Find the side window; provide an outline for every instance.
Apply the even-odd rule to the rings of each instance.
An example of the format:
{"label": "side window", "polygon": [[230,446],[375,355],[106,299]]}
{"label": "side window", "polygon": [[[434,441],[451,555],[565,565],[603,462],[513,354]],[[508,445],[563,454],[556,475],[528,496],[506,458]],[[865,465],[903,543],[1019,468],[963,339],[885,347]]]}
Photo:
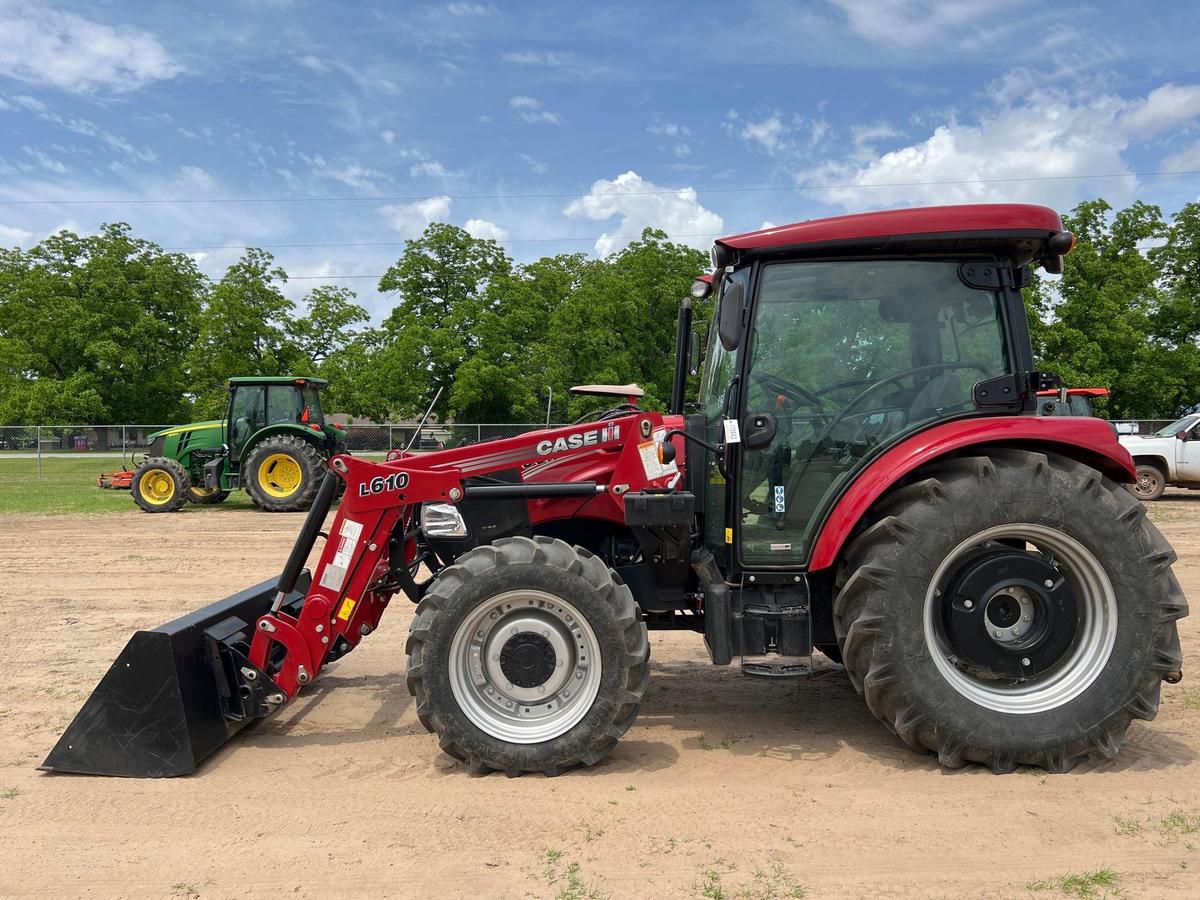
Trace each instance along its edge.
{"label": "side window", "polygon": [[270,385],[267,389],[268,405],[268,418],[270,424],[285,423],[300,423],[302,414],[303,405],[300,393],[294,385]]}
{"label": "side window", "polygon": [[243,386],[236,388],[232,404],[230,427],[231,443],[234,447],[239,447],[256,431],[265,426],[263,386]]}

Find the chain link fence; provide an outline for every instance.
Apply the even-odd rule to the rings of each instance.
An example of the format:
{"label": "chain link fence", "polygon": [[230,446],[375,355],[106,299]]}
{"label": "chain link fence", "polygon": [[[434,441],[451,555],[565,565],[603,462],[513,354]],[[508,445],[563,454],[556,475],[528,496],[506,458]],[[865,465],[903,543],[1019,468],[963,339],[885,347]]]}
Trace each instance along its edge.
{"label": "chain link fence", "polygon": [[[94,460],[97,468],[116,469],[133,465],[149,447],[151,434],[172,426],[164,425],[131,425],[85,426],[55,425],[51,426],[0,426],[0,481],[44,478],[49,467],[63,468],[65,460]],[[416,422],[348,425],[347,450],[353,454],[382,457],[391,448],[407,448],[420,453],[510,437],[533,430],[559,426],[539,423],[427,423],[418,429]]]}

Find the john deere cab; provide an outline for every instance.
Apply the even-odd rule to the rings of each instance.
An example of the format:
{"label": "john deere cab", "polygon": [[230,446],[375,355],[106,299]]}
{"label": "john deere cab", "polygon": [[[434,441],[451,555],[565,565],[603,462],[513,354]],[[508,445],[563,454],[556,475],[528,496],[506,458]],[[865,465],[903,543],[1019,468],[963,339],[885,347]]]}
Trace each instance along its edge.
{"label": "john deere cab", "polygon": [[167,512],[177,510],[187,501],[209,505],[222,502],[231,491],[244,488],[257,507],[269,511],[300,511],[311,505],[331,454],[345,452],[345,430],[324,419],[319,393],[328,383],[318,378],[290,376],[235,377],[229,380],[230,399],[226,418],[170,428],[153,434],[149,455],[134,471],[131,488],[135,502],[146,512]]}

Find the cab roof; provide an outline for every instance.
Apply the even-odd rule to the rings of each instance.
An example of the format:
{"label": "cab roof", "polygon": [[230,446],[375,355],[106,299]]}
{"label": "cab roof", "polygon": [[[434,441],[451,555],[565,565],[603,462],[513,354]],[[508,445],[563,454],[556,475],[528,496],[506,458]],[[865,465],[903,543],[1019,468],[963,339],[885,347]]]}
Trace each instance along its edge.
{"label": "cab roof", "polygon": [[878,246],[877,239],[904,244],[917,239],[963,240],[978,243],[983,239],[998,242],[1026,243],[1031,240],[1042,241],[1065,230],[1059,214],[1048,207],[1024,204],[968,204],[879,211],[812,220],[735,235],[718,239],[716,245],[733,251],[752,252],[869,241]]}
{"label": "cab roof", "polygon": [[282,376],[240,376],[232,377],[228,380],[229,386],[244,385],[275,384],[289,384],[294,383],[303,386],[310,386],[321,389],[327,386],[328,380],[307,376],[298,376],[284,375]]}

